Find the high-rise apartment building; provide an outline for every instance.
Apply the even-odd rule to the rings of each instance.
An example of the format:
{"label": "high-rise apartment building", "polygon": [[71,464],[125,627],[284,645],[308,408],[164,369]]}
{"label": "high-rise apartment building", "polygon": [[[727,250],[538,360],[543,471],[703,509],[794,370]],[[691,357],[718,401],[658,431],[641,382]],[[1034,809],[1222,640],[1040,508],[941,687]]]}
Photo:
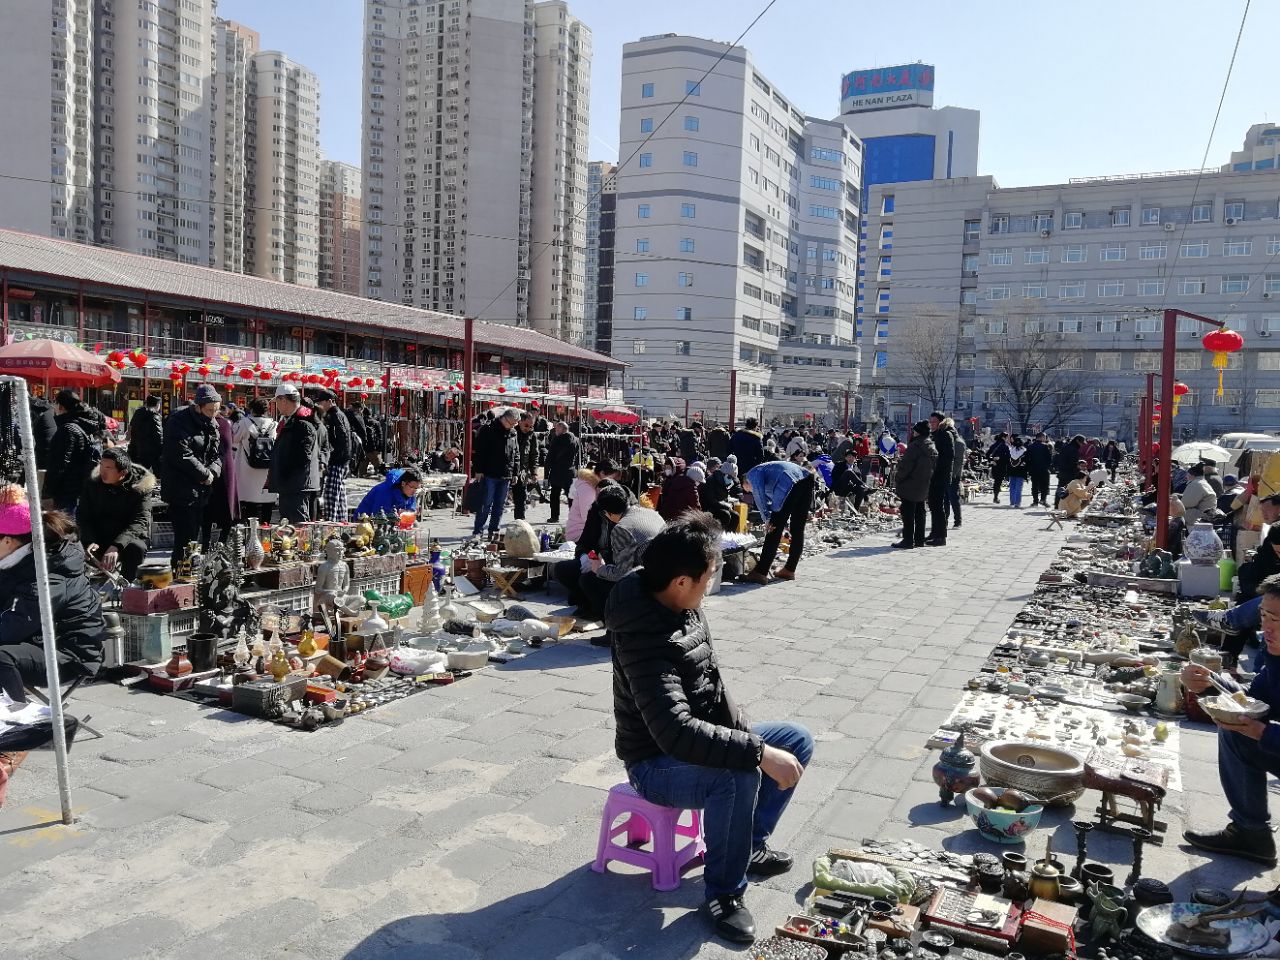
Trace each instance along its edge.
{"label": "high-rise apartment building", "polygon": [[369,297],[522,325],[527,323],[530,274],[530,203],[533,126],[534,13],[532,0],[366,0],[362,177],[366,227],[364,256],[365,292]]}
{"label": "high-rise apartment building", "polygon": [[255,218],[253,213],[255,186],[251,172],[256,154],[256,125],[251,121],[256,101],[252,92],[257,77],[252,58],[259,52],[260,40],[258,33],[234,21],[219,19],[214,23],[214,79],[212,88],[214,101],[212,210],[214,235],[212,265],[233,272],[252,270]]}
{"label": "high-rise apartment building", "polygon": [[[616,165],[601,161],[593,161],[587,165],[587,192],[585,214],[585,270],[583,345],[607,353],[609,349],[598,346],[599,337],[598,326],[600,319],[611,321],[614,214],[616,207]],[[601,295],[603,270],[607,270],[608,282],[606,296]],[[608,204],[607,229],[601,230],[605,204]],[[602,316],[601,306],[607,304],[607,314]]]}
{"label": "high-rise apartment building", "polygon": [[532,181],[531,200],[532,278],[529,313],[531,327],[574,344],[583,342],[586,289],[586,226],[583,218],[588,201],[587,179],[592,39],[590,29],[571,13],[564,0],[549,0],[534,5],[535,22]]}
{"label": "high-rise apartment building", "polygon": [[[872,187],[867,211],[869,258],[892,256],[892,270],[868,272],[867,301],[895,327],[923,316],[954,344],[954,407],[960,420],[971,416],[998,429],[1027,427],[1132,440],[1147,375],[1160,370],[1163,307],[1174,307],[1223,321],[1245,337],[1245,349],[1230,356],[1222,396],[1216,396],[1217,372],[1200,340],[1210,328],[1192,319],[1177,320],[1176,376],[1189,387],[1174,425],[1178,437],[1203,437],[1225,430],[1280,428],[1280,305],[1280,172],[1249,169],[1092,178],[1044,186],[1001,189],[988,177],[889,184]],[[873,379],[887,395],[890,419],[904,426],[909,404],[919,411],[923,395],[908,344],[893,333],[879,344]],[[1027,369],[1049,372],[1035,386],[1020,375]]]}
{"label": "high-rise apartment building", "polygon": [[1233,152],[1229,163],[1223,166],[1223,171],[1276,170],[1280,164],[1280,126],[1270,123],[1252,125],[1246,133],[1242,150]]}
{"label": "high-rise apartment building", "polygon": [[360,265],[362,236],[361,174],[359,168],[342,162],[326,160],[321,163],[318,275],[320,287],[360,296],[362,288]]}
{"label": "high-rise apartment building", "polygon": [[727,396],[736,371],[738,416],[790,417],[826,411],[830,392],[858,388],[859,354],[854,338],[861,145],[843,123],[807,117],[755,69],[747,49],[691,37],[664,34],[624,46],[619,156],[632,159],[617,171],[612,354],[629,362],[626,393],[653,415],[696,413],[723,418],[728,414]]}
{"label": "high-rise apartment building", "polygon": [[316,287],[318,274],[320,197],[319,96],[315,74],[275,50],[256,53],[251,63],[254,71],[252,123],[256,148],[253,166],[254,194],[254,246],[251,272],[256,275]]}

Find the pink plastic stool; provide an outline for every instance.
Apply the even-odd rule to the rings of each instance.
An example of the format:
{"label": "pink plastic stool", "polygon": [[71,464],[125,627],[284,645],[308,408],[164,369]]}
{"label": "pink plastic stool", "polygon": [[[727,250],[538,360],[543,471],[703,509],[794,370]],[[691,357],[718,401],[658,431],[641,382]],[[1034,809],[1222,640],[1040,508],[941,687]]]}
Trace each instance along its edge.
{"label": "pink plastic stool", "polygon": [[[655,805],[641,798],[627,782],[611,787],[604,809],[600,831],[597,856],[592,868],[595,872],[605,873],[607,861],[617,860],[647,869],[651,872],[653,888],[660,891],[670,891],[679,888],[682,868],[692,860],[704,854],[706,849],[702,834],[700,810],[684,810]],[[677,850],[677,837],[689,837],[689,842]],[[686,825],[680,822],[686,812],[690,813],[690,823]],[[639,847],[652,839],[651,852]],[[614,841],[624,835],[626,839],[622,844]],[[620,817],[625,818],[615,827],[613,822]]]}

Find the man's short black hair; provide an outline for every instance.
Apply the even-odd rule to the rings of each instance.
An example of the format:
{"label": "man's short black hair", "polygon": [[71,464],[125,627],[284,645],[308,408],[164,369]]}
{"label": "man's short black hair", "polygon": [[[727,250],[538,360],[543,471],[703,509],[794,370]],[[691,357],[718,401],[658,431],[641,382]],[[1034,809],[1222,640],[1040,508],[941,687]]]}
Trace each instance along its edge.
{"label": "man's short black hair", "polygon": [[713,517],[706,512],[689,510],[677,520],[671,522],[649,542],[645,550],[639,575],[643,586],[650,593],[662,592],[676,577],[686,576],[699,580],[717,561],[720,554],[720,540],[722,529]]}
{"label": "man's short black hair", "polygon": [[602,484],[598,487],[596,501],[602,512],[609,514],[625,514],[629,506],[629,501],[624,488],[614,482],[608,485]]}
{"label": "man's short black hair", "polygon": [[1280,574],[1274,574],[1261,581],[1258,588],[1259,597],[1270,596],[1280,597]]}
{"label": "man's short black hair", "polygon": [[744,423],[745,430],[753,430],[757,428],[758,424],[758,420],[753,417],[747,417]]}
{"label": "man's short black hair", "polygon": [[415,468],[410,467],[404,469],[397,482],[397,485],[402,485],[406,483],[415,482],[421,483],[422,479],[422,474]]}
{"label": "man's short black hair", "polygon": [[152,409],[157,408],[162,404],[162,398],[158,395],[151,394],[147,396],[145,400],[145,406]]}
{"label": "man's short black hair", "polygon": [[132,465],[132,461],[125,451],[119,448],[106,448],[99,459],[106,460],[110,460],[115,464],[116,468],[122,472],[128,472]]}

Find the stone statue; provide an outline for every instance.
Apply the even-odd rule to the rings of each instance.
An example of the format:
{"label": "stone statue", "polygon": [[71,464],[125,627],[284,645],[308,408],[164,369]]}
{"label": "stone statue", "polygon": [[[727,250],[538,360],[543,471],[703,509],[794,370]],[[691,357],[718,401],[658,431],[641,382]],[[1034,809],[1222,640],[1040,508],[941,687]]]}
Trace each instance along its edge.
{"label": "stone statue", "polygon": [[362,598],[351,593],[351,574],[344,557],[343,542],[337,538],[331,538],[325,543],[324,552],[325,559],[317,566],[314,588],[314,609],[319,613],[334,611],[350,616],[355,615],[363,605]]}
{"label": "stone statue", "polygon": [[230,555],[226,545],[220,544],[214,546],[199,567],[197,589],[199,615],[198,631],[225,638],[232,636],[238,628],[250,626],[255,618],[252,607],[240,597],[242,574],[238,561]]}

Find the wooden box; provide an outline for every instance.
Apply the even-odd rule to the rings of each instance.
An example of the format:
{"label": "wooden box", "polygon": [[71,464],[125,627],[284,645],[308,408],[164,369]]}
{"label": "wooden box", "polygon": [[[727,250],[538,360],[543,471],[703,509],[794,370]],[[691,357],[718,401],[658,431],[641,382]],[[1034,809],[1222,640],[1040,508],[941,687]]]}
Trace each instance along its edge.
{"label": "wooden box", "polygon": [[[1036,898],[1029,905],[1023,916],[1022,928],[1017,942],[1020,952],[1046,955],[1067,953],[1070,947],[1069,931],[1076,920],[1077,908],[1071,905]],[[1037,915],[1046,919],[1041,920],[1031,915]]]}
{"label": "wooden box", "polygon": [[261,568],[254,577],[259,589],[276,590],[308,586],[314,583],[314,566],[308,562],[298,562],[276,567],[272,566]]}
{"label": "wooden box", "polygon": [[128,586],[122,593],[122,608],[124,613],[133,614],[151,614],[195,607],[195,584],[173,584],[161,589],[150,589]]}

